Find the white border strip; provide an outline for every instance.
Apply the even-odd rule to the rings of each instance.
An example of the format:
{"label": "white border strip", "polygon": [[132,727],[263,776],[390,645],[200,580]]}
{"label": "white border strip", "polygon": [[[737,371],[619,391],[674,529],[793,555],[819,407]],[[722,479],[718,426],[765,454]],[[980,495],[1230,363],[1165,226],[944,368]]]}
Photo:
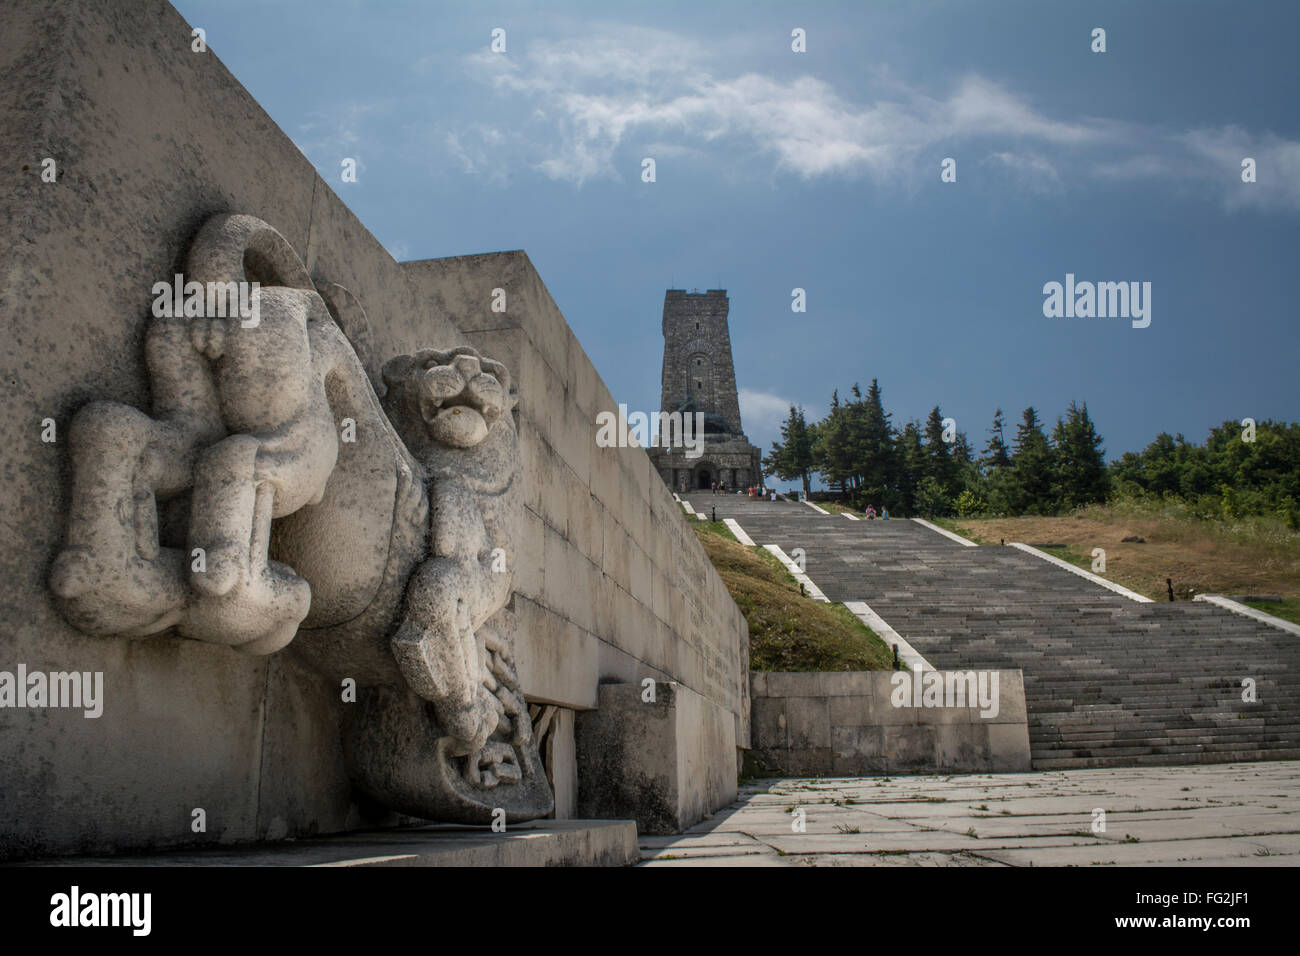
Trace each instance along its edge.
{"label": "white border strip", "polygon": [[921,518],[914,517],[909,519],[919,524],[967,547],[978,547],[978,544],[957,534]]}
{"label": "white border strip", "polygon": [[1221,595],[1196,594],[1194,600],[1210,603],[1230,611],[1256,620],[1280,629],[1295,636],[1300,636],[1300,626],[1291,622],[1230,599]]}
{"label": "white border strip", "polygon": [[771,544],[762,546],[768,551],[775,555],[781,562],[789,573],[800,583],[804,585],[808,593],[813,599],[821,602],[830,603],[828,598],[824,594],[811,580],[789,557],[779,546]]}
{"label": "white border strip", "polygon": [[843,602],[847,608],[890,646],[897,645],[900,660],[913,671],[934,670],[930,663],[864,602],[860,601]]}
{"label": "white border strip", "polygon": [[847,512],[840,512],[841,515],[851,520],[856,520],[854,521],[861,520],[856,516]]}
{"label": "white border strip", "polygon": [[814,510],[822,514],[830,514],[828,512],[806,499],[801,502],[810,507]]}
{"label": "white border strip", "polygon": [[1076,566],[1066,561],[1041,551],[1023,543],[1010,543],[1010,546],[1030,554],[1082,577],[1113,592],[1140,603],[1155,603],[1152,599]]}
{"label": "white border strip", "polygon": [[681,502],[686,514],[690,515],[701,521],[707,521],[708,517],[704,514],[696,511],[689,501],[683,499]]}
{"label": "white border strip", "polygon": [[747,546],[756,546],[752,538],[747,534],[736,520],[732,518],[724,518],[723,521],[726,526],[735,536],[740,544]]}

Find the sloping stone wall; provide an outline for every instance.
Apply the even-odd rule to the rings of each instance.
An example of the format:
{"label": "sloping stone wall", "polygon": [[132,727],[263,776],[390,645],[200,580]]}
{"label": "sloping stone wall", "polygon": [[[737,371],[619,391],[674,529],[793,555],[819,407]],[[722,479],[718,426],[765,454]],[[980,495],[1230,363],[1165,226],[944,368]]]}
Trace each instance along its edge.
{"label": "sloping stone wall", "polygon": [[[245,212],[267,220],[291,242],[316,282],[337,282],[352,291],[369,314],[373,351],[383,358],[429,346],[478,345],[510,364],[522,387],[521,423],[528,519],[516,570],[518,592],[503,624],[515,632],[524,690],[530,699],[579,710],[595,706],[600,681],[676,679],[732,719],[740,746],[747,742],[747,637],[743,619],[641,450],[594,448],[594,411],[616,406],[523,253],[401,265],[393,260],[212,52],[192,53],[189,26],[166,2],[107,4],[76,0],[7,5],[0,42],[0,150],[23,170],[0,180],[5,267],[0,299],[0,442],[5,450],[0,495],[0,669],[102,671],[105,709],[97,719],[72,710],[0,709],[0,857],[276,839],[395,821],[392,815],[357,800],[345,775],[340,743],[341,695],[288,649],[262,658],[166,636],[133,640],[90,638],[68,627],[49,600],[46,576],[64,535],[70,473],[64,438],[72,414],[88,400],[107,399],[149,408],[142,344],[153,283],[179,272],[187,243],[214,212]],[[499,324],[480,296],[484,284],[509,290],[510,310]],[[58,182],[41,182],[42,158],[56,159]],[[56,423],[58,441],[40,440],[45,419]],[[194,809],[205,811],[206,832],[193,830]]]}

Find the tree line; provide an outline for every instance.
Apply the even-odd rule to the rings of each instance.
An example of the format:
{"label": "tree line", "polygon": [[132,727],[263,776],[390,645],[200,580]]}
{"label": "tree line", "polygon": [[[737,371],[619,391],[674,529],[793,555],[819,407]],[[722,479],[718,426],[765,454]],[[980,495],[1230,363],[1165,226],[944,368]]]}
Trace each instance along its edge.
{"label": "tree line", "polygon": [[1037,408],[1027,407],[1011,437],[1001,408],[996,410],[982,450],[977,453],[966,435],[935,405],[924,422],[912,420],[897,429],[885,409],[879,384],[874,379],[864,396],[856,383],[845,400],[835,390],[827,417],[809,423],[802,407],[792,407],[781,429],[782,438],[763,459],[764,470],[785,481],[800,480],[806,494],[816,473],[845,501],[857,507],[884,506],[902,516],[1053,515],[1119,496],[1182,499],[1207,518],[1277,512],[1294,527],[1300,517],[1300,425],[1262,421],[1248,431],[1231,420],[1213,429],[1204,447],[1163,432],[1141,453],[1127,453],[1108,465],[1105,460],[1103,441],[1084,404],[1072,402],[1048,432]]}

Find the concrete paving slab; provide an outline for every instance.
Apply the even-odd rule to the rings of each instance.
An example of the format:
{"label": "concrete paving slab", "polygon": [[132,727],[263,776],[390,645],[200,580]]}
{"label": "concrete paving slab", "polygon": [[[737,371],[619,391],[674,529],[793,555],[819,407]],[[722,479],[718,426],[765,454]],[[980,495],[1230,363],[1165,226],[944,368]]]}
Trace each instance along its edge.
{"label": "concrete paving slab", "polygon": [[[657,866],[689,862],[691,853],[706,855],[712,865],[897,866],[999,866],[1300,865],[1300,761],[1279,761],[1251,764],[1172,767],[1082,769],[1020,774],[763,780],[741,788],[737,802],[680,837],[663,837],[644,850]],[[792,832],[790,807],[803,808],[805,832]],[[1092,833],[1093,809],[1106,810],[1106,832]],[[768,848],[767,852],[740,853],[744,839]]]}

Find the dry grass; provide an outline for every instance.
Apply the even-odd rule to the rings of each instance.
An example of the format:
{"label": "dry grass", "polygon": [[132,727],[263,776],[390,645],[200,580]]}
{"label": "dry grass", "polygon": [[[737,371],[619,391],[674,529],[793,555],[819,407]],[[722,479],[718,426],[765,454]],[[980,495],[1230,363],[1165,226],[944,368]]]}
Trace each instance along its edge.
{"label": "dry grass", "polygon": [[751,671],[835,671],[889,669],[892,665],[892,652],[884,642],[842,605],[819,602],[800,594],[799,586],[775,557],[762,548],[741,546],[721,523],[694,523],[700,541],[749,624]]}
{"label": "dry grass", "polygon": [[[1062,556],[1085,568],[1091,568],[1093,548],[1105,549],[1106,578],[1155,599],[1167,599],[1166,578],[1172,578],[1177,598],[1186,599],[1197,593],[1238,594],[1278,594],[1289,599],[1300,599],[1300,535],[1278,526],[1265,524],[1208,522],[1106,506],[1094,506],[1069,516],[978,519],[949,519],[942,524],[979,543],[997,545],[999,541],[1065,545]],[[1126,543],[1121,539],[1133,536],[1144,538],[1146,543]]]}

